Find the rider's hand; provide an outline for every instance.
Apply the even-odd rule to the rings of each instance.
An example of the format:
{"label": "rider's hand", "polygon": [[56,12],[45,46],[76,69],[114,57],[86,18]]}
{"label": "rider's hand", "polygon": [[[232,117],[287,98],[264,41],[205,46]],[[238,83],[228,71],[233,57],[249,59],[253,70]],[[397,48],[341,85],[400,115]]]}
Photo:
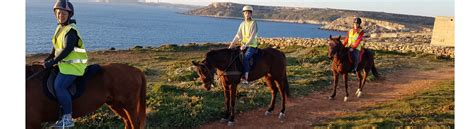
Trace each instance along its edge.
{"label": "rider's hand", "polygon": [[44,69],[45,68],[49,68],[53,66],[54,65],[54,61],[52,60],[47,60],[49,61],[45,61],[43,64]]}
{"label": "rider's hand", "polygon": [[355,49],[351,48],[348,50],[352,52],[352,51]]}
{"label": "rider's hand", "polygon": [[248,47],[246,45],[242,45],[240,48],[241,51],[242,49],[242,51],[246,49],[244,48]]}

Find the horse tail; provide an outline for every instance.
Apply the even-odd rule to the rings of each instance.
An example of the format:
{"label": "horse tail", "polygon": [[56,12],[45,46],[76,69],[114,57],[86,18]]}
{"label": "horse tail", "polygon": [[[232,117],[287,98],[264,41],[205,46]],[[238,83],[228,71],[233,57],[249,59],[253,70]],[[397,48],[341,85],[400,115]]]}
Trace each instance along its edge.
{"label": "horse tail", "polygon": [[286,56],[284,53],[277,50],[283,57],[284,61],[284,83],[285,91],[284,91],[287,97],[291,97],[289,86],[288,77],[286,71],[287,69],[286,68],[288,64],[287,65]]}
{"label": "horse tail", "polygon": [[374,63],[375,57],[375,53],[371,51],[368,51],[368,55],[369,53],[370,57],[372,60],[371,59],[372,65],[371,70],[373,75],[374,75],[376,79],[379,79],[380,75],[377,70],[375,66],[375,61]]}
{"label": "horse tail", "polygon": [[285,87],[284,85],[285,89],[285,93],[287,97],[291,97],[289,86],[288,78],[286,74],[286,73],[285,71],[284,83]]}
{"label": "horse tail", "polygon": [[372,73],[375,77],[376,78],[378,79],[380,76],[380,75],[377,70],[375,66],[375,64],[374,64],[371,69]]}
{"label": "horse tail", "polygon": [[139,101],[140,106],[139,109],[140,129],[145,129],[146,123],[146,91],[147,83],[145,75],[142,72],[141,74],[141,78],[142,84],[141,82],[140,97],[140,103]]}

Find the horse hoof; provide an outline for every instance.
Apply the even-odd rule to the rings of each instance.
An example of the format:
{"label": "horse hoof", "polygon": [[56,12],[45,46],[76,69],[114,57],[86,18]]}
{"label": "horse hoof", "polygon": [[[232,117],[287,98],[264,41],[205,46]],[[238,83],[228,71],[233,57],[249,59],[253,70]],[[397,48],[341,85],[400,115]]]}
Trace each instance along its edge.
{"label": "horse hoof", "polygon": [[231,121],[230,120],[227,124],[229,127],[230,125],[230,127],[235,125],[235,123]]}
{"label": "horse hoof", "polygon": [[281,112],[279,113],[279,117],[278,117],[280,120],[284,120],[285,118],[285,114]]}
{"label": "horse hoof", "polygon": [[271,112],[270,111],[266,111],[265,114],[265,116],[267,116],[271,115]]}
{"label": "horse hoof", "polygon": [[360,91],[356,94],[358,99],[359,97],[360,99],[360,97],[362,94],[362,92]]}
{"label": "horse hoof", "polygon": [[329,96],[328,99],[330,100],[334,100],[334,97]]}
{"label": "horse hoof", "polygon": [[362,90],[358,89],[357,90],[355,93],[355,94],[359,99],[361,92],[361,91]]}
{"label": "horse hoof", "polygon": [[346,97],[348,96],[344,97],[344,102],[347,102],[348,101],[348,97]]}
{"label": "horse hoof", "polygon": [[221,118],[220,122],[224,123],[225,122],[229,122],[229,120],[224,118]]}

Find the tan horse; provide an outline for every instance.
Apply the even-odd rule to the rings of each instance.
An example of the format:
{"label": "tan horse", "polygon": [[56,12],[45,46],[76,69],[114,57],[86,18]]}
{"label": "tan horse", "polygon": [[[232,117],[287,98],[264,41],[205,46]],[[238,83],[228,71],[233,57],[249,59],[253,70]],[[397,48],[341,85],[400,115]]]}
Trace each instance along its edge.
{"label": "tan horse", "polygon": [[[220,82],[224,90],[226,112],[224,118],[220,121],[227,122],[230,127],[234,124],[235,106],[237,86],[240,82],[241,75],[239,71],[242,69],[242,63],[238,58],[240,51],[239,49],[221,49],[217,50],[212,50],[207,53],[205,59],[200,62],[192,62],[195,67],[204,88],[210,90],[212,82],[214,84],[214,70],[217,69],[217,73],[220,79]],[[286,66],[287,64],[285,55],[282,52],[272,48],[266,48],[258,50],[263,53],[261,57],[257,62],[254,67],[249,73],[249,81],[253,81],[258,79],[264,77],[267,87],[271,90],[272,98],[269,106],[264,115],[269,115],[274,109],[277,92],[280,92],[281,102],[281,109],[279,115],[279,119],[283,122],[285,115],[285,105],[287,97],[290,97],[289,86],[286,71]]]}
{"label": "tan horse", "polygon": [[[124,64],[107,64],[105,65],[101,65],[102,70],[89,79],[85,86],[87,86],[82,96],[73,101],[73,118],[80,117],[91,113],[95,111],[105,103],[109,106],[109,108],[122,118],[124,125],[126,129],[141,129],[145,128],[146,114],[146,81],[145,76],[141,70]],[[46,96],[43,91],[42,80],[46,76],[43,74],[37,74],[34,77],[26,81],[26,125],[27,129],[40,129],[43,122],[57,121],[59,117],[59,111],[60,109],[57,102],[53,101]],[[43,66],[39,65],[26,65],[26,75],[27,77],[44,70]]]}

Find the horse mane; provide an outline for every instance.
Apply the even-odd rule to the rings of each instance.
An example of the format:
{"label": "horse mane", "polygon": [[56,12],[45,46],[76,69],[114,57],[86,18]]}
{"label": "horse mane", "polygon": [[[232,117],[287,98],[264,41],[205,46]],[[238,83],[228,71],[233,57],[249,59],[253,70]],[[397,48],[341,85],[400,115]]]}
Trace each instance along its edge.
{"label": "horse mane", "polygon": [[[44,69],[43,65],[35,64],[26,64],[25,67],[26,77],[28,77],[38,72],[39,72]],[[36,76],[43,78],[41,77],[45,75],[42,74],[38,75]]]}
{"label": "horse mane", "polygon": [[344,47],[342,43],[340,38],[330,38],[330,40],[334,41],[335,45],[336,43],[335,49],[336,47],[336,58],[340,58],[340,60],[343,60],[342,57],[347,58],[346,54],[347,56],[349,49],[349,48]]}
{"label": "horse mane", "polygon": [[223,65],[225,64],[231,60],[231,57],[233,53],[236,57],[238,55],[240,50],[238,49],[234,49],[222,48],[224,49],[220,49],[210,50],[210,51],[206,53],[205,58],[202,62],[203,63],[209,67],[209,66],[220,67],[227,67]]}

